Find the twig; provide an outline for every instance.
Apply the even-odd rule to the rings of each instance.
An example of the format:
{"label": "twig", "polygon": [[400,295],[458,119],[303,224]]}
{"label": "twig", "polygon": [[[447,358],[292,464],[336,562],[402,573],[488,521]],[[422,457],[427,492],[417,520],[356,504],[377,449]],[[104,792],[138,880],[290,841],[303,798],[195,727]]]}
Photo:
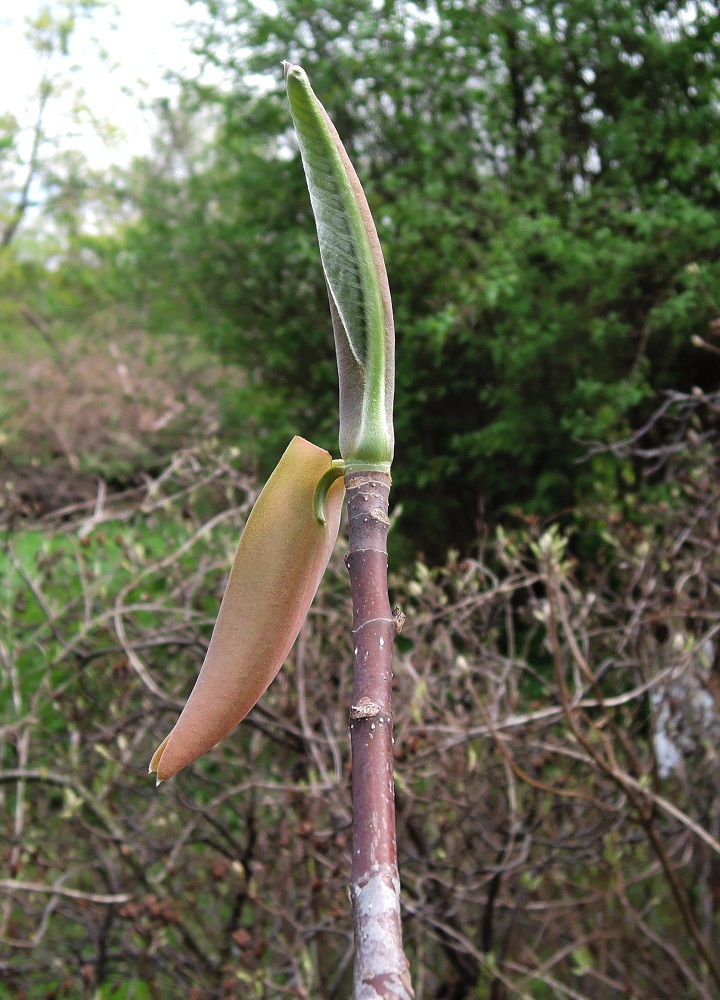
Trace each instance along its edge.
{"label": "twig", "polygon": [[103,905],[114,905],[127,903],[133,898],[131,894],[126,893],[116,894],[101,894],[66,888],[58,885],[50,886],[10,879],[0,879],[0,891],[11,892],[23,892],[61,896],[67,898]]}
{"label": "twig", "polygon": [[[553,657],[556,681],[565,716],[576,738],[597,767],[611,778],[628,796],[629,801],[636,814],[637,821],[643,829],[660,863],[684,924],[698,951],[706,963],[715,982],[720,988],[720,964],[698,927],[689,899],[668,857],[661,839],[654,825],[653,814],[643,787],[619,768],[608,736],[595,727],[594,731],[599,737],[608,756],[608,760],[594,747],[581,728],[576,707],[572,704],[564,674],[556,623],[558,618],[563,622],[567,639],[569,626],[563,605],[563,597],[552,566],[547,560],[545,577],[549,600],[549,612],[547,624],[548,637]],[[590,669],[583,660],[582,665],[584,669]]]}

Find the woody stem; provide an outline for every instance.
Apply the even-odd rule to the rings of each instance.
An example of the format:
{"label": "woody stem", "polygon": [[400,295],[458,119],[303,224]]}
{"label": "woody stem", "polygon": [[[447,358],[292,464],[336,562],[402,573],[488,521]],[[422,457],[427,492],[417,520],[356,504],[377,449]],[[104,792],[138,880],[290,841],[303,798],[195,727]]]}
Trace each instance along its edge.
{"label": "woody stem", "polygon": [[407,960],[403,952],[395,826],[391,689],[392,685],[392,654],[396,628],[389,602],[387,582],[387,553],[389,474],[353,472],[346,474],[349,524],[349,549],[346,561],[350,578],[353,609],[354,680],[350,722],[353,769],[353,843],[351,881],[355,935],[355,967],[353,1000],[414,1000]]}

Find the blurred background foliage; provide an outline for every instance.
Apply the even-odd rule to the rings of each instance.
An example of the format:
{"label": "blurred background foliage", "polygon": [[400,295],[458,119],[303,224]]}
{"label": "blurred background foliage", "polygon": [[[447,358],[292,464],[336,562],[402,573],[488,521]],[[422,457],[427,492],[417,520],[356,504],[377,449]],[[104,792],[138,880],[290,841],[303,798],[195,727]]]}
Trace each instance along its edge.
{"label": "blurred background foliage", "polygon": [[[285,104],[280,64],[283,57],[304,64],[359,168],[378,224],[391,277],[398,337],[396,501],[404,507],[401,531],[409,549],[440,559],[451,544],[467,549],[482,529],[517,508],[543,516],[574,510],[601,488],[619,501],[637,488],[636,471],[626,464],[579,462],[588,441],[620,439],[653,410],[663,389],[714,388],[719,372],[717,353],[699,350],[692,337],[707,338],[720,293],[718,40],[720,17],[715,3],[638,2],[385,2],[346,0],[319,4],[282,0],[269,9],[243,0],[195,0],[207,16],[196,27],[195,45],[216,83],[186,80],[178,102],[159,101],[155,152],[119,175],[98,177],[78,163],[46,156],[48,236],[29,250],[20,228],[2,258],[4,306],[21,295],[45,317],[76,324],[89,312],[121,301],[146,331],[189,335],[245,375],[222,393],[221,433],[238,442],[265,474],[294,430],[336,449],[336,378],[325,292],[307,194]],[[4,120],[3,156],[14,150],[13,122]],[[100,217],[103,227],[83,225],[83,219]]]}
{"label": "blurred background foliage", "polygon": [[[0,999],[164,1000],[181,996],[194,1000],[344,1000],[351,992],[352,923],[347,891],[351,837],[350,756],[347,712],[351,692],[348,582],[342,537],[300,638],[278,678],[244,723],[207,755],[157,790],[146,772],[151,753],[176,718],[202,660],[238,536],[255,492],[254,482],[235,468],[235,455],[205,446],[177,451],[171,465],[136,489],[55,510],[6,530],[0,552]],[[720,820],[718,634],[720,462],[698,427],[716,428],[720,398],[679,400],[692,425],[666,418],[666,497],[640,505],[639,524],[617,518],[605,525],[606,560],[591,567],[577,563],[562,529],[541,530],[531,519],[516,531],[502,531],[477,556],[432,567],[420,561],[390,575],[391,594],[408,616],[394,655],[394,720],[398,838],[405,940],[418,1000],[713,1000],[720,988]]]}
{"label": "blurred background foliage", "polygon": [[[306,191],[288,120],[279,67],[283,57],[304,64],[358,166],[380,230],[392,283],[398,339],[396,499],[403,507],[402,532],[426,553],[438,558],[450,544],[468,546],[482,526],[518,506],[542,516],[573,508],[595,491],[599,468],[577,463],[587,440],[620,438],[655,406],[659,391],[717,385],[718,359],[693,347],[692,335],[706,337],[719,287],[718,47],[720,18],[715,4],[595,2],[404,3],[346,2],[315,4],[282,0],[272,15],[244,2],[206,3],[211,20],[198,34],[197,47],[223,75],[224,87],[210,90],[188,85],[181,107],[164,109],[156,157],[138,166],[131,190],[140,212],[121,240],[131,262],[126,275],[153,329],[177,328],[178,315],[215,350],[247,371],[248,383],[224,398],[224,426],[243,439],[251,422],[261,424],[258,461],[267,471],[293,427],[331,448],[335,447],[335,378],[324,289]],[[603,486],[614,485],[619,498],[634,485],[632,469],[603,468]]]}

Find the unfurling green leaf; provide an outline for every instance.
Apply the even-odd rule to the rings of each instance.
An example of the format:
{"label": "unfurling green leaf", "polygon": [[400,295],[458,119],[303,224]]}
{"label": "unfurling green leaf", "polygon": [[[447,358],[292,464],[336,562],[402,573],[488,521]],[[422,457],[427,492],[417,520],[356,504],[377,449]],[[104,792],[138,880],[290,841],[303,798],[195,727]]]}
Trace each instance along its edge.
{"label": "unfurling green leaf", "polygon": [[350,471],[365,467],[388,470],[393,454],[394,331],[390,293],[380,244],[365,194],[335,128],[314,93],[303,69],[285,62],[284,67],[290,107],[296,129],[317,228],[321,257],[328,289],[338,360],[340,391],[340,451]]}

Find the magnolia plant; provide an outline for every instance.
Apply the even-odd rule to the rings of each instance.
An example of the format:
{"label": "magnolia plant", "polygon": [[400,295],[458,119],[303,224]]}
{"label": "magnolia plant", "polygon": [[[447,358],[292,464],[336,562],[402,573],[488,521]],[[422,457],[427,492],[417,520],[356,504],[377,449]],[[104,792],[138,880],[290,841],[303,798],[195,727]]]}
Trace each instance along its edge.
{"label": "magnolia plant", "polygon": [[321,258],[327,285],[338,362],[340,401],[339,460],[302,438],[294,437],[256,501],[242,535],[204,663],[181,717],[153,755],[149,768],[159,782],[169,778],[217,744],[245,717],[273,680],[291,650],[309,610],[337,538],[344,498],[348,501],[349,544],[347,560],[353,604],[354,679],[350,721],[353,768],[353,842],[351,884],[355,929],[354,1000],[410,1000],[413,994],[402,943],[394,813],[391,694],[393,641],[399,624],[390,609],[387,588],[388,500],[393,449],[394,327],[388,281],[378,236],[363,189],[334,127],[300,67],[284,63],[285,80],[317,228]]}

